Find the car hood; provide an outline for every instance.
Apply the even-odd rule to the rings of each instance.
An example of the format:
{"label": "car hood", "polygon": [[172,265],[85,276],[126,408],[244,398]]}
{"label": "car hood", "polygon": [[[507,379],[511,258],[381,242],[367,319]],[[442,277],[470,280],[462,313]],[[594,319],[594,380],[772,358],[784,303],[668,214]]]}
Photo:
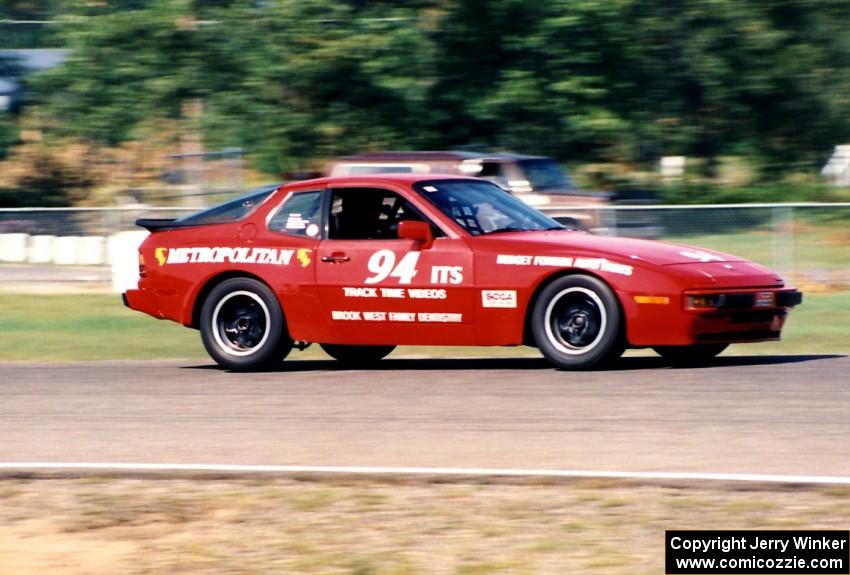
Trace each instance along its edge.
{"label": "car hood", "polygon": [[652,240],[594,235],[576,231],[557,230],[553,231],[496,233],[477,237],[501,251],[507,249],[524,251],[533,254],[572,255],[576,253],[615,258],[619,260],[632,260],[660,266],[715,262],[745,262],[742,258],[717,251],[680,244],[669,243]]}
{"label": "car hood", "polygon": [[547,255],[603,257],[615,262],[632,265],[664,266],[669,272],[692,276],[697,284],[726,286],[731,287],[782,285],[782,280],[768,268],[740,257],[717,251],[688,245],[632,238],[601,236],[575,231],[557,230],[534,232],[515,232],[482,236],[478,237],[501,254],[530,255]]}

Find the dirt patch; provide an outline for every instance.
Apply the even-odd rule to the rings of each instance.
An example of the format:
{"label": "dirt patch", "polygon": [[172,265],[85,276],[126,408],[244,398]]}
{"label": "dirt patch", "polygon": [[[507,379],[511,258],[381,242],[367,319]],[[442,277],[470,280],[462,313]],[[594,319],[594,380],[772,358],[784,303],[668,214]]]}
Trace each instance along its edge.
{"label": "dirt patch", "polygon": [[844,248],[848,245],[850,245],[850,231],[844,230],[840,230],[827,234],[824,239],[826,243],[838,246],[839,247]]}
{"label": "dirt patch", "polygon": [[146,479],[0,480],[0,573],[38,575],[190,573],[219,574],[241,573],[460,574],[493,573],[663,573],[663,538],[665,529],[798,528],[845,529],[850,510],[850,488],[781,489],[685,488],[584,481],[562,485],[340,481],[252,480],[150,480]]}

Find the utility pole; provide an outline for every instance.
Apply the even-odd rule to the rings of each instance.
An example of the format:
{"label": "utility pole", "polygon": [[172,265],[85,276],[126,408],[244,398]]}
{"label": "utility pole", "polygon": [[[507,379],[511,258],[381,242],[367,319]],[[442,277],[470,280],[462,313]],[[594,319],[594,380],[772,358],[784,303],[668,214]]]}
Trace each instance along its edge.
{"label": "utility pole", "polygon": [[[204,150],[201,130],[204,104],[202,99],[197,96],[183,102],[181,108],[180,148],[182,159],[182,171],[184,172],[187,184],[184,188],[181,204],[188,207],[196,207],[204,205],[203,195],[205,184]],[[179,18],[176,22],[176,29],[194,34],[198,29],[198,22],[192,13],[184,17]]]}

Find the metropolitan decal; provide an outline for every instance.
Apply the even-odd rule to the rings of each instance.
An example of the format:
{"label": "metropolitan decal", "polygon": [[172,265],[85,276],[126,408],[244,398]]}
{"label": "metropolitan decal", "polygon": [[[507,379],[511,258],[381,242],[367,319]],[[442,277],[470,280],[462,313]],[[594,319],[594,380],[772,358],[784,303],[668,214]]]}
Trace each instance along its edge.
{"label": "metropolitan decal", "polygon": [[295,255],[302,268],[307,266],[311,263],[310,250],[306,249],[297,250],[287,249],[252,247],[182,247],[180,248],[156,248],[155,257],[160,266],[164,265],[205,263],[209,264],[222,263],[243,264],[276,265],[280,266],[289,265]]}

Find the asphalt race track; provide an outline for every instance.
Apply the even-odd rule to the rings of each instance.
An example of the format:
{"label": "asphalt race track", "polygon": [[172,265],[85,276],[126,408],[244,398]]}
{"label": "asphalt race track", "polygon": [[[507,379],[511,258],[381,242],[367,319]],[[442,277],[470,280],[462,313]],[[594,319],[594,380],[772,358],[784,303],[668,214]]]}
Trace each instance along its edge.
{"label": "asphalt race track", "polygon": [[280,371],[249,374],[229,373],[209,364],[174,361],[106,362],[66,364],[0,363],[0,462],[72,462],[525,468],[619,471],[796,474],[850,476],[850,357],[839,355],[721,357],[711,367],[672,369],[653,357],[624,358],[615,370],[577,373],[558,371],[538,359],[464,359],[442,360],[386,359],[377,370],[344,370],[332,361],[287,361]]}

